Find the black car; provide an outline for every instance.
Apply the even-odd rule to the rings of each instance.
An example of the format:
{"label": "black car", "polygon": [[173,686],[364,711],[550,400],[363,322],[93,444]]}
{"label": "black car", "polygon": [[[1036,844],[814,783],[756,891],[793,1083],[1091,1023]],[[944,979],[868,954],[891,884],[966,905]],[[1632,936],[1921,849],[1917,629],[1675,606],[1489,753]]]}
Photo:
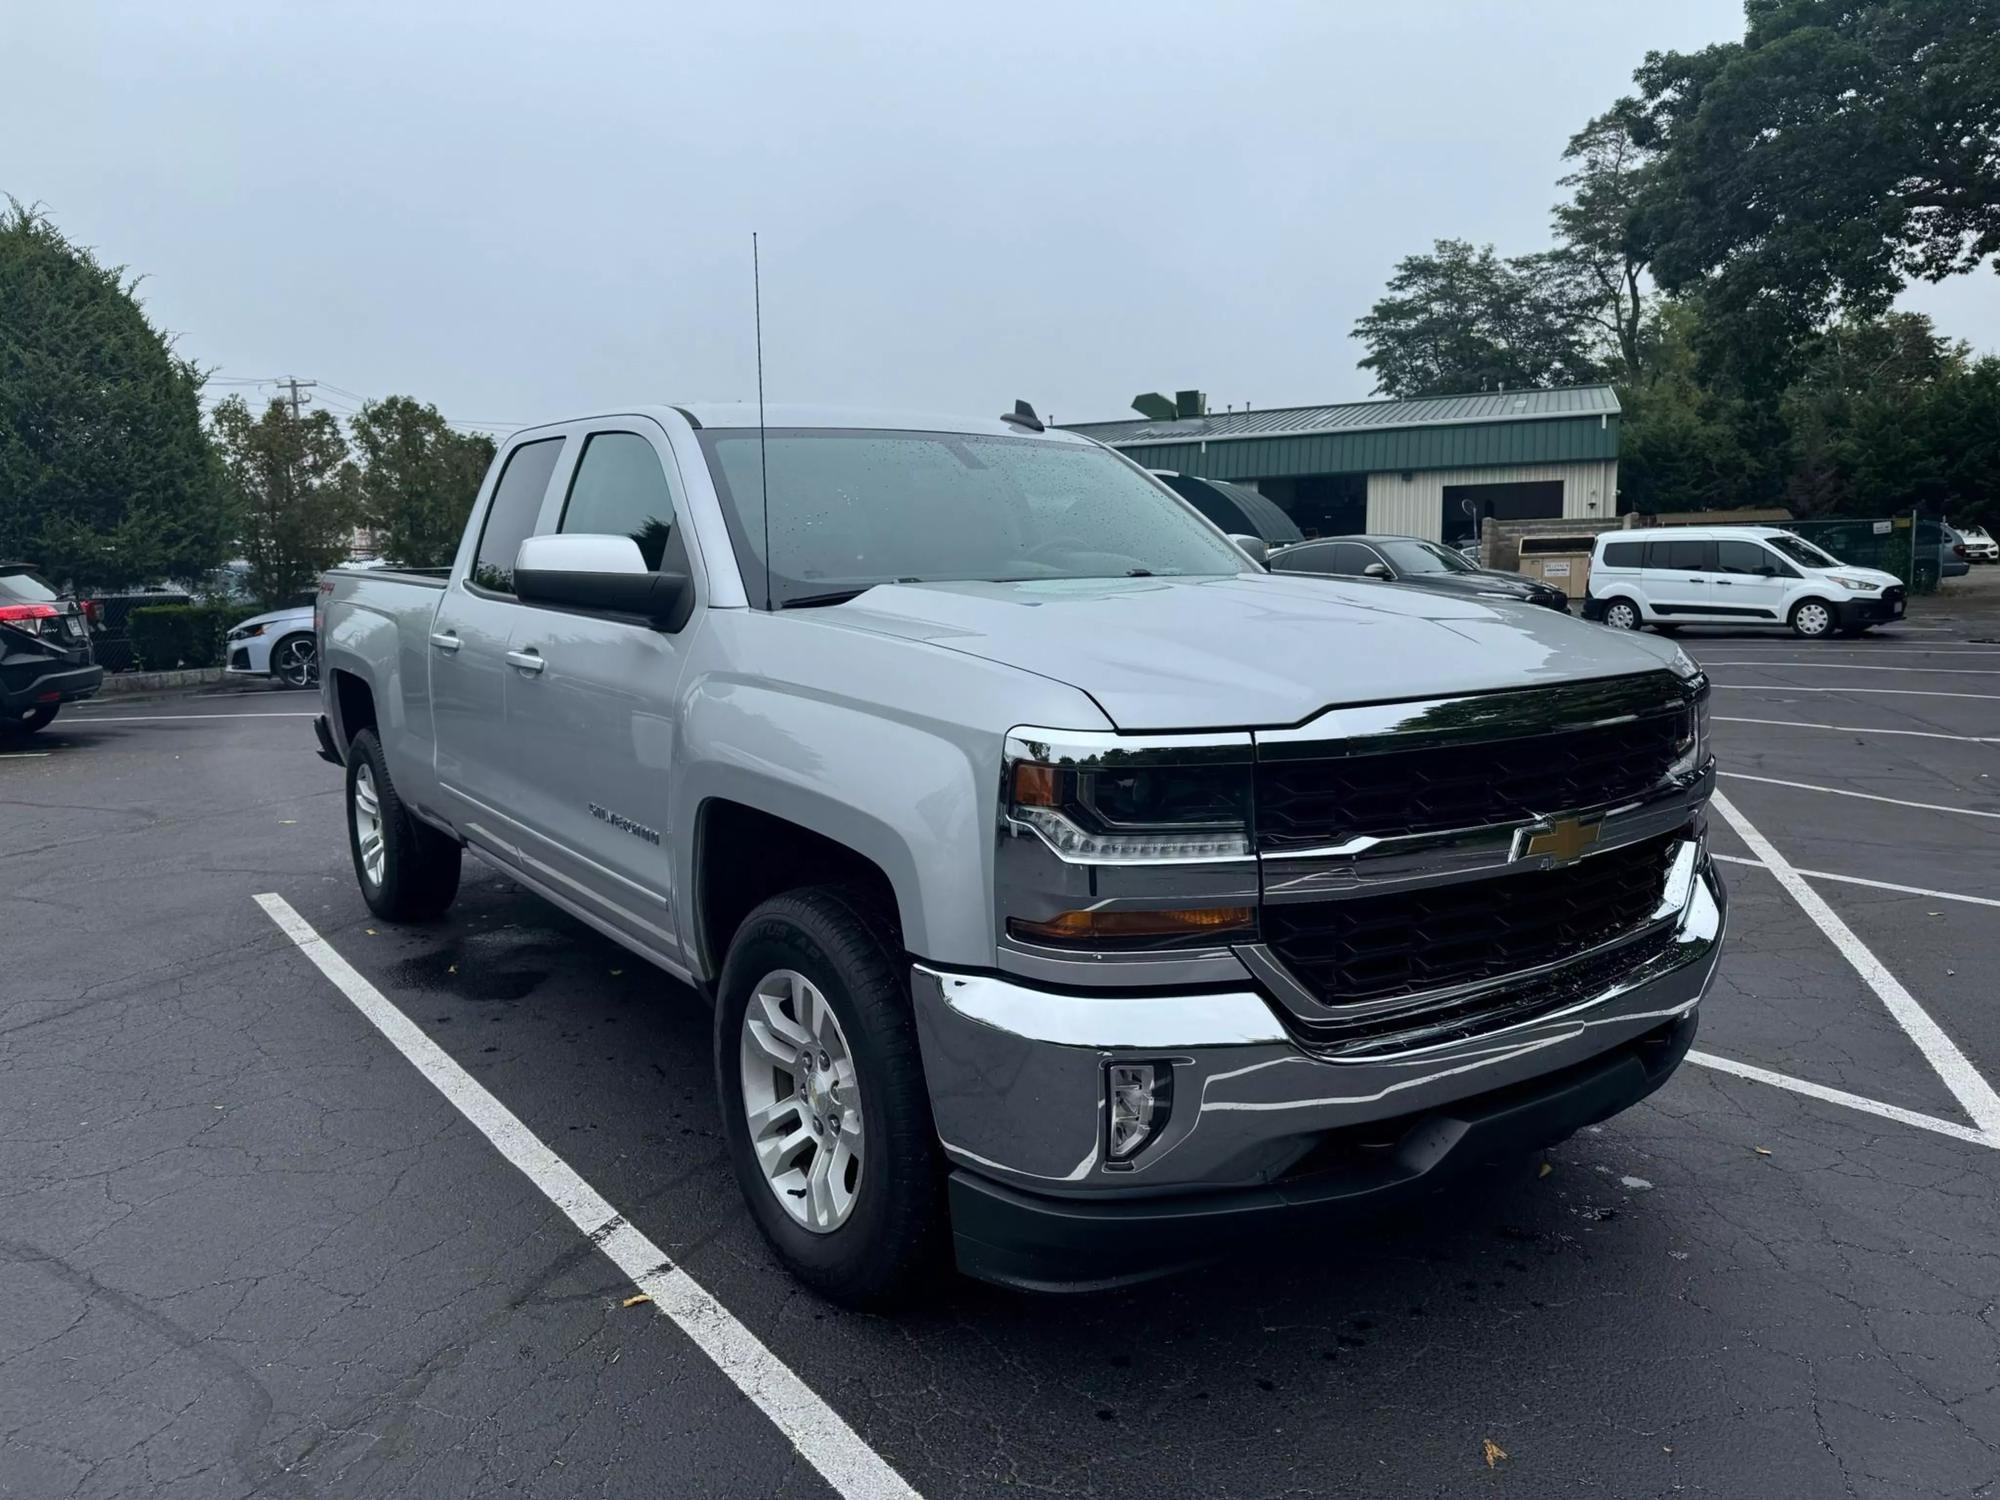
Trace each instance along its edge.
{"label": "black car", "polygon": [[41,729],[53,719],[62,704],[94,696],[101,684],[104,670],[94,662],[86,613],[75,599],[64,597],[26,563],[0,563],[0,733],[26,733]]}
{"label": "black car", "polygon": [[1370,577],[1470,597],[1513,600],[1568,611],[1569,598],[1560,588],[1514,573],[1479,568],[1452,549],[1434,542],[1405,536],[1353,535],[1328,539],[1314,539],[1272,551],[1265,561],[1272,571],[1333,576]]}

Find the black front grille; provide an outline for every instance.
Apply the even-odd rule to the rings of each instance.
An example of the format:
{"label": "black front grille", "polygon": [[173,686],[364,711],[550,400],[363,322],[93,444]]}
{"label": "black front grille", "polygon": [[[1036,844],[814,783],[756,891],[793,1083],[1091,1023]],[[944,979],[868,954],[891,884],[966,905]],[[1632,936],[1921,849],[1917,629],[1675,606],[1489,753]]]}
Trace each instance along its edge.
{"label": "black front grille", "polygon": [[1680,709],[1621,722],[1510,739],[1412,749],[1390,747],[1379,753],[1260,761],[1256,770],[1256,816],[1260,846],[1270,851],[1340,841],[1363,835],[1389,837],[1510,822],[1594,807],[1644,793],[1665,775],[1687,733],[1689,709]]}
{"label": "black front grille", "polygon": [[1265,906],[1263,916],[1264,940],[1300,983],[1328,1010],[1328,1020],[1339,1021],[1342,1008],[1486,980],[1559,962],[1647,927],[1660,903],[1674,852],[1685,837],[1680,832],[1590,857],[1568,867],[1346,900]]}

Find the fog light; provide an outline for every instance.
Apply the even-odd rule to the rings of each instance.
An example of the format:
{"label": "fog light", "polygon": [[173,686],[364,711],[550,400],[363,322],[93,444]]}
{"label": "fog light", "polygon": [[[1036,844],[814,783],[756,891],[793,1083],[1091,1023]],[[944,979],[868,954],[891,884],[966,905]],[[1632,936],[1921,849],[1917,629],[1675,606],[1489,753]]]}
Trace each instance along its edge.
{"label": "fog light", "polygon": [[1127,1162],[1165,1127],[1172,1103],[1172,1069],[1169,1063],[1108,1063],[1106,1075],[1108,1114],[1107,1155],[1112,1163]]}

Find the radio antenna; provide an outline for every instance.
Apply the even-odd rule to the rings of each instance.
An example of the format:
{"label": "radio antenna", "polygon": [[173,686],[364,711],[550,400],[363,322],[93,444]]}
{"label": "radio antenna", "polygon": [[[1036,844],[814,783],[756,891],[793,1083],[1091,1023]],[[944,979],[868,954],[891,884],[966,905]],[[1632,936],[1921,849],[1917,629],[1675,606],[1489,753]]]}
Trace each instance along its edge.
{"label": "radio antenna", "polygon": [[765,406],[761,327],[761,281],[757,234],[753,229],[753,299],[755,323],[759,450],[763,521],[763,547],[766,581],[766,610],[775,609],[772,581],[768,471],[765,425]]}

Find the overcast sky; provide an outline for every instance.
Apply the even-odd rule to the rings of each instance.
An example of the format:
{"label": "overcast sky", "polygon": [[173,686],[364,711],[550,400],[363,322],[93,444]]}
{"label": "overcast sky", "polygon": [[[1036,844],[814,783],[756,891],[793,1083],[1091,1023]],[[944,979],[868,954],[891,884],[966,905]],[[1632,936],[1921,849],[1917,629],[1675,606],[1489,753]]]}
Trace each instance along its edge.
{"label": "overcast sky", "polygon": [[[1349,333],[1400,256],[1457,235],[1515,253],[1542,247],[1566,136],[1619,95],[1645,52],[1741,36],[1738,0],[1429,0],[1035,5],[533,4],[30,4],[0,3],[0,192],[43,204],[66,234],[145,274],[150,313],[221,379],[316,377],[335,410],[393,391],[418,395],[458,420],[512,425],[624,402],[753,397],[750,230],[763,240],[766,377],[770,398],[990,414],[1025,396],[1063,420],[1119,417],[1136,392],[1199,385],[1217,404],[1294,405],[1369,394]],[[2000,348],[2000,277],[1984,274],[1907,298],[1986,351]]]}

